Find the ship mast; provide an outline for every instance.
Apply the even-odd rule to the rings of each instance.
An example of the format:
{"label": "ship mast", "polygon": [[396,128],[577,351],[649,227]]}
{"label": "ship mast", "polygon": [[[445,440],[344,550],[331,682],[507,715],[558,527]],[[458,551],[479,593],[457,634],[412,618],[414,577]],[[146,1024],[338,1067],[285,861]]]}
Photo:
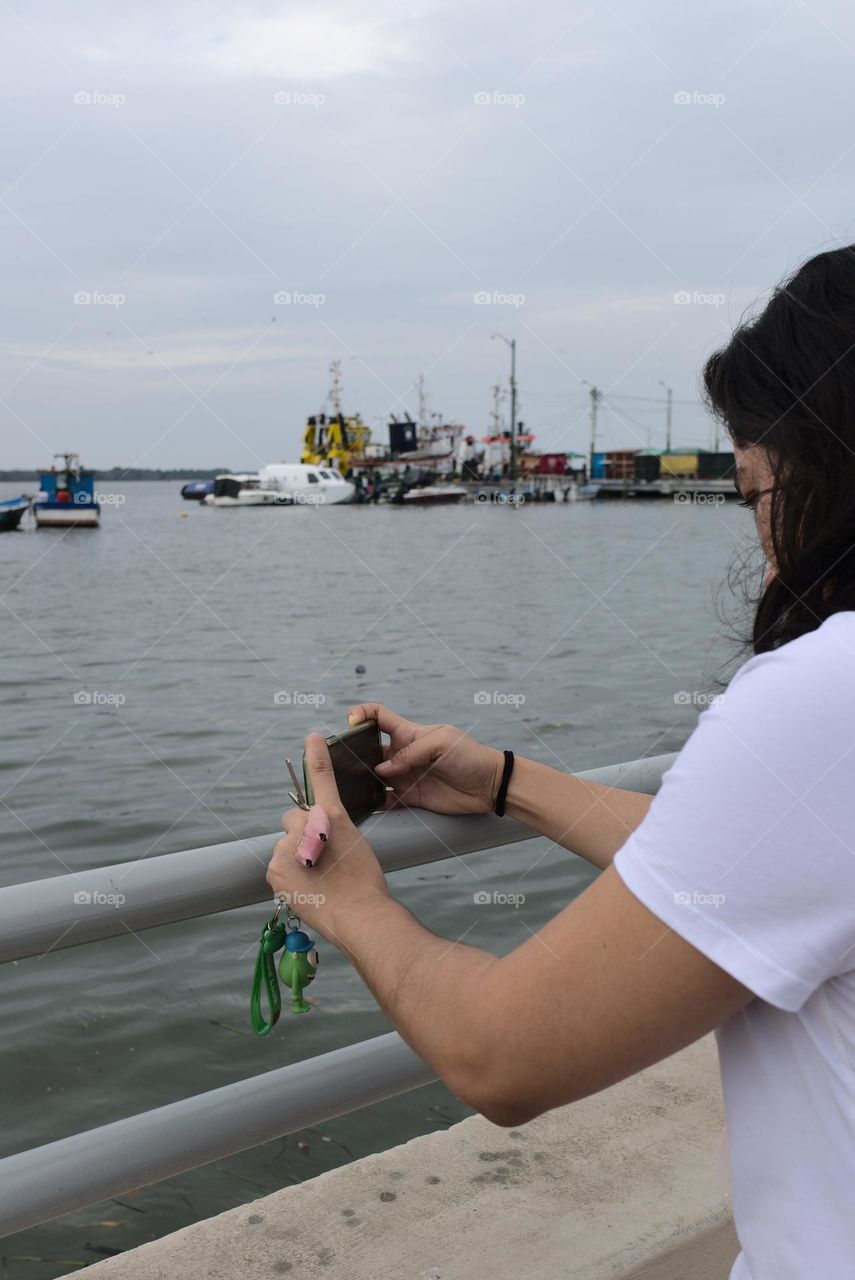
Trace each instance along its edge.
{"label": "ship mast", "polygon": [[329,399],[332,405],[333,415],[337,416],[341,414],[342,410],[341,359],[332,359],[329,369],[332,380],[329,393]]}

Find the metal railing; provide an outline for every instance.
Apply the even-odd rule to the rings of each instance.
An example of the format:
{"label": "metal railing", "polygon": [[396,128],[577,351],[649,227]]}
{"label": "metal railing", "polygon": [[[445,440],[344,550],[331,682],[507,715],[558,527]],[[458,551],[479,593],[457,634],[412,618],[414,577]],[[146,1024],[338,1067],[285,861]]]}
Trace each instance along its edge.
{"label": "metal railing", "polygon": [[[434,1072],[393,1032],[23,1152],[0,1160],[0,1237],[188,1170],[407,1091],[434,1080]],[[37,881],[0,890],[0,963],[269,900],[265,871],[277,835],[266,835]],[[387,872],[535,838],[538,833],[514,821],[491,816],[450,818],[415,810],[391,810],[368,820],[362,828]],[[665,755],[579,773],[582,779],[644,793],[654,793],[675,756]],[[120,909],[114,905],[118,892],[125,897]]]}

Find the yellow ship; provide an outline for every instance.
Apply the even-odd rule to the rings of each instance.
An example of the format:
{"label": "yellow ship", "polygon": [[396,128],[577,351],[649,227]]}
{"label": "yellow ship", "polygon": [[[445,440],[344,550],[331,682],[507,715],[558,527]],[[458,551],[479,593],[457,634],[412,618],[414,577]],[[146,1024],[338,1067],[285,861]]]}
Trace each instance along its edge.
{"label": "yellow ship", "polygon": [[321,414],[309,416],[304,433],[301,462],[306,465],[335,467],[345,476],[354,462],[363,460],[371,440],[371,428],[364,423],[359,415],[344,416],[341,406],[341,372],[339,360],[333,360],[330,367],[332,383],[329,395],[333,411],[331,415]]}

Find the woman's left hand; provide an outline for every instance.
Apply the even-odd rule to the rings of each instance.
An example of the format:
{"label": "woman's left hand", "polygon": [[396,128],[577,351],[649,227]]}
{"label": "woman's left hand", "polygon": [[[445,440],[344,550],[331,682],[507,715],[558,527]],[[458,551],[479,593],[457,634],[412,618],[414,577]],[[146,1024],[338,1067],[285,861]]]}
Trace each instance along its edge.
{"label": "woman's left hand", "polygon": [[290,809],[283,815],[282,824],[286,834],[276,844],[266,877],[275,894],[283,899],[297,916],[332,942],[343,932],[342,921],[389,897],[385,877],[374,852],[348,816],[340,800],[327,746],[323,737],[312,734],[306,740],[306,760],[316,803],[325,810],[330,822],[329,838],[319,864],[311,868],[299,865],[294,852],[308,819],[307,812],[298,808]]}

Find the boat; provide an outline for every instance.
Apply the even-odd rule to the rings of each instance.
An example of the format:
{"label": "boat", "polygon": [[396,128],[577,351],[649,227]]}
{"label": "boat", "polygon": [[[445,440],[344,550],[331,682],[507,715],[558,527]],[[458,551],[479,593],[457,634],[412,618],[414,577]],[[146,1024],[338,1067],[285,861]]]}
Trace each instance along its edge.
{"label": "boat", "polygon": [[459,502],[467,497],[467,490],[458,485],[449,484],[447,485],[428,485],[413,488],[403,493],[402,498],[402,504],[410,506],[419,505],[433,505]]}
{"label": "boat", "polygon": [[284,463],[273,463],[254,473],[226,474],[217,477],[214,483],[214,491],[204,498],[205,504],[220,507],[314,505],[335,505],[353,501],[355,486],[345,479],[336,468]]}
{"label": "boat", "polygon": [[206,497],[214,492],[214,480],[208,480],[206,481],[191,481],[184,484],[181,490],[181,496],[186,500],[204,501]]}
{"label": "boat", "polygon": [[0,501],[0,532],[17,530],[24,513],[30,508],[31,498],[25,494],[20,496]]}
{"label": "boat", "polygon": [[78,454],[73,453],[56,453],[54,457],[55,461],[50,470],[40,474],[40,490],[32,504],[37,527],[82,528],[98,528],[100,521],[100,509],[94,493],[94,476],[80,465]]}

